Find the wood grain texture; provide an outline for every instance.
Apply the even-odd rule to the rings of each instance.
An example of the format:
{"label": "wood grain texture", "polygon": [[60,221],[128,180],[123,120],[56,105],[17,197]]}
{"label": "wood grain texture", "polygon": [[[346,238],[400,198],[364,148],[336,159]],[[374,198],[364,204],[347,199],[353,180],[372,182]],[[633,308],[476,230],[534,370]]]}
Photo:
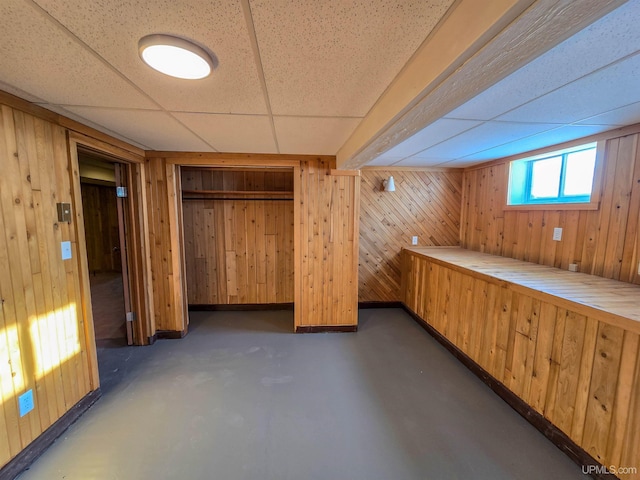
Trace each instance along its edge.
{"label": "wood grain texture", "polygon": [[[259,171],[184,168],[182,172],[183,206],[183,220],[185,236],[185,254],[188,303],[201,305],[256,304],[293,303],[293,201],[281,201],[282,193],[293,198],[293,171]],[[257,201],[254,195],[237,193],[238,192],[259,192]],[[214,196],[218,198],[227,196],[227,200],[208,200]],[[261,200],[271,197],[275,200]],[[212,195],[204,192],[217,192]],[[225,192],[237,192],[231,195]]]}
{"label": "wood grain texture", "polygon": [[[602,176],[600,180],[600,209],[590,211],[571,211],[554,209],[523,211],[504,210],[509,163],[493,163],[485,167],[469,169],[463,173],[462,217],[460,237],[463,248],[504,256],[565,269],[572,263],[578,264],[579,271],[631,283],[640,284],[638,265],[640,258],[640,147],[639,142],[640,134],[636,133],[603,141],[603,155]],[[557,242],[552,240],[553,227],[563,227],[563,241]]]}
{"label": "wood grain texture", "polygon": [[181,217],[181,202],[180,187],[178,183],[179,169],[174,165],[167,165],[162,158],[149,158],[145,160],[146,188],[146,196],[148,198],[149,232],[151,266],[151,275],[153,287],[153,309],[154,315],[152,328],[149,334],[153,335],[157,331],[184,331],[188,323],[188,317],[186,313],[187,304],[183,297],[185,290],[183,274],[181,235],[179,226]]}
{"label": "wood grain texture", "polygon": [[[335,159],[327,157],[301,157],[297,160],[285,155],[280,163],[276,157],[269,157],[275,167],[293,169],[293,269],[294,274],[293,293],[296,326],[357,325],[357,261],[360,176],[333,176],[329,174],[335,166]],[[183,295],[186,290],[184,270],[186,263],[181,186],[178,180],[180,166],[183,162],[179,154],[172,154],[170,161],[160,157],[146,158],[147,194],[150,202],[149,221],[156,330],[185,331],[188,320],[186,310],[187,302]],[[202,248],[207,243],[196,235],[205,235],[211,225],[220,227],[219,222],[224,221],[225,243],[220,245],[235,245],[236,250],[224,251],[227,289],[234,289],[247,284],[248,296],[263,295],[257,284],[248,281],[250,274],[260,278],[266,275],[284,276],[287,262],[269,262],[259,266],[250,257],[258,254],[258,248],[247,251],[247,255],[235,255],[248,240],[264,230],[264,236],[283,230],[287,215],[279,215],[277,230],[271,230],[273,222],[246,225],[245,229],[233,227],[236,217],[230,210],[232,203],[224,202],[224,213],[208,222],[204,232],[195,230],[192,244],[194,258],[203,255]],[[260,168],[257,164],[249,164],[242,156],[226,159],[219,155],[212,158],[198,155],[196,165],[206,167],[209,160],[212,166],[224,165],[233,168]],[[247,217],[267,215],[255,212],[261,205],[247,202]],[[277,251],[277,242],[266,242],[257,246],[266,253]],[[204,218],[199,218],[200,213],[193,212],[195,216],[187,221],[205,223]],[[184,163],[193,167],[194,157],[186,153]],[[222,251],[216,251],[216,259],[223,259]],[[255,272],[248,273],[251,265],[255,265]],[[268,295],[272,286],[265,283]],[[219,192],[213,185],[208,190]],[[271,274],[270,269],[283,269]]]}
{"label": "wood grain texture", "polygon": [[[407,307],[448,339],[533,408],[558,427],[577,444],[605,466],[633,467],[638,465],[638,420],[640,416],[640,357],[638,353],[638,334],[582,314],[582,305],[575,310],[553,303],[552,299],[536,297],[519,288],[516,292],[509,280],[496,281],[488,276],[479,276],[473,270],[476,265],[450,263],[405,249],[402,261],[403,268],[404,302]],[[622,479],[639,479],[638,474],[621,475]],[[459,330],[455,334],[449,330],[455,326]],[[469,310],[468,297],[473,300]],[[494,357],[502,351],[500,360]],[[457,299],[453,306],[449,299]]]}
{"label": "wood grain texture", "polygon": [[[0,182],[0,293],[2,307],[0,311],[0,466],[7,463],[93,389],[97,388],[91,378],[84,324],[91,320],[82,309],[78,236],[75,220],[70,224],[57,222],[56,202],[73,203],[71,192],[71,168],[65,129],[4,105],[0,109],[0,160],[2,167]],[[19,417],[18,396],[29,390],[33,391],[35,409],[23,417]],[[60,241],[71,241],[73,259],[65,261],[61,260]]]}
{"label": "wood grain texture", "polygon": [[294,245],[296,259],[293,264],[297,270],[295,274],[295,307],[294,322],[296,328],[312,326],[356,326],[358,318],[358,249],[360,176],[331,176],[330,172],[335,166],[335,159],[319,159],[300,162],[299,181],[294,182],[295,202],[296,241]]}
{"label": "wood grain texture", "polygon": [[[401,275],[400,261],[402,248],[411,245],[412,236],[417,235],[421,246],[459,245],[462,170],[445,170],[372,170],[364,169],[362,173],[360,200],[359,295],[359,301],[399,301],[402,296],[400,289]],[[386,192],[382,191],[382,182],[391,175],[395,176],[396,192]]]}
{"label": "wood grain texture", "polygon": [[87,249],[88,267],[90,272],[113,271],[121,271],[120,246],[115,187],[111,187],[84,183],[81,187]]}

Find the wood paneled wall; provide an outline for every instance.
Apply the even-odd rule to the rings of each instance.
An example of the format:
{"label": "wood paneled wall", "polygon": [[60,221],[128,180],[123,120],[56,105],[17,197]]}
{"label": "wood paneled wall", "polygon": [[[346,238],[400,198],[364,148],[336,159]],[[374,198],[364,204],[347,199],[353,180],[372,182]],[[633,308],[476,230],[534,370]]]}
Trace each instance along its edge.
{"label": "wood paneled wall", "polygon": [[[504,211],[508,172],[508,162],[465,171],[463,183],[463,207],[461,231],[461,246],[465,248],[557,267],[566,269],[570,263],[578,263],[579,271],[627,282],[639,284],[638,265],[640,258],[640,157],[639,133],[606,140],[599,209],[590,211],[552,210]],[[552,241],[553,227],[563,227],[563,238],[561,242]]]}
{"label": "wood paneled wall", "polygon": [[184,255],[183,246],[183,233],[179,227],[182,222],[182,208],[180,194],[180,171],[178,166],[168,164],[161,158],[147,158],[145,162],[145,172],[147,180],[147,189],[146,196],[148,200],[149,232],[154,319],[150,334],[154,334],[158,331],[184,331],[188,326],[187,303],[184,294],[186,290],[186,281],[183,275]]}
{"label": "wood paneled wall", "polygon": [[[186,169],[182,170],[184,239],[188,304],[238,304],[293,303],[293,284],[293,169],[265,171],[246,169],[236,171],[228,169]],[[252,195],[225,192],[238,192],[252,191],[257,193]],[[220,192],[198,194],[193,192]],[[208,200],[215,197],[226,200]],[[279,192],[283,194],[273,194],[267,192]]]}
{"label": "wood paneled wall", "polygon": [[84,217],[88,267],[90,272],[113,271],[122,271],[120,251],[118,216],[115,191],[115,184],[113,187],[82,183],[82,201]]}
{"label": "wood paneled wall", "polygon": [[[512,290],[502,281],[493,282],[440,265],[426,258],[405,252],[404,263],[406,289],[405,304],[483,368],[565,433],[576,443],[604,465],[619,467],[638,467],[640,463],[640,363],[638,334],[622,329],[549,302]],[[639,475],[620,476],[638,479]]]}
{"label": "wood paneled wall", "polygon": [[[65,129],[49,122],[3,105],[0,118],[0,286],[0,465],[4,465],[56,421],[88,393],[98,387],[96,378],[92,377],[88,347],[85,336],[86,323],[93,321],[83,311],[79,266],[79,239],[76,231],[77,211],[70,224],[57,221],[56,202],[72,203],[70,165]],[[18,396],[32,389],[35,409],[23,417],[19,415]],[[61,241],[71,241],[73,259],[61,260]]]}
{"label": "wood paneled wall", "polygon": [[186,301],[180,292],[187,291],[181,271],[187,261],[183,258],[182,211],[178,165],[244,167],[268,164],[293,167],[294,173],[294,233],[293,250],[295,321],[296,327],[340,327],[357,325],[357,262],[360,177],[352,172],[334,172],[335,157],[311,157],[203,154],[184,154],[168,152],[147,160],[147,188],[150,201],[150,230],[156,327],[159,330],[183,331],[187,325]]}
{"label": "wood paneled wall", "polygon": [[296,203],[295,221],[299,222],[297,238],[294,244],[296,258],[295,315],[295,328],[313,326],[356,326],[358,317],[358,254],[360,177],[343,172],[334,172],[335,159],[302,160],[299,168],[300,174],[297,180],[298,199]]}
{"label": "wood paneled wall", "polygon": [[[403,298],[400,290],[401,272],[401,247],[411,245],[412,236],[417,235],[421,246],[459,245],[462,170],[418,170],[362,170],[359,261],[359,301],[399,301]],[[396,192],[382,192],[382,183],[392,174],[396,185]]]}

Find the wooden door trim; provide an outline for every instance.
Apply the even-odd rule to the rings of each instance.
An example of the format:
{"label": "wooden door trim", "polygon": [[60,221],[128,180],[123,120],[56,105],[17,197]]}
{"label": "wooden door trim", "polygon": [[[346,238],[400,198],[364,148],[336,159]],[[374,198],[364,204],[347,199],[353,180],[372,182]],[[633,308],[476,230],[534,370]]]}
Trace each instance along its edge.
{"label": "wooden door trim", "polygon": [[84,320],[84,331],[86,342],[90,387],[92,391],[100,387],[97,356],[97,350],[93,317],[89,276],[88,261],[81,192],[78,155],[78,144],[69,137],[69,157],[71,164],[70,174],[71,180],[72,211],[74,215],[74,227],[76,235],[78,248],[78,254],[75,260],[79,266],[81,307]]}
{"label": "wooden door trim", "polygon": [[[118,232],[123,286],[125,314],[125,326],[127,345],[132,345],[134,340],[133,337],[132,324],[127,317],[128,313],[133,311],[131,297],[131,283],[129,273],[130,262],[129,259],[129,232],[127,228],[127,207],[122,197],[116,197],[117,214],[118,222]],[[128,165],[120,163],[114,163],[115,171],[116,186],[128,188]]]}
{"label": "wooden door trim", "polygon": [[145,189],[144,157],[126,151],[90,137],[69,131],[69,150],[71,162],[73,207],[76,217],[76,230],[78,237],[80,270],[83,311],[87,320],[85,324],[85,333],[90,351],[88,355],[93,386],[98,387],[97,351],[95,345],[95,335],[91,305],[89,277],[81,195],[78,155],[78,149],[87,150],[111,161],[127,165],[126,180],[130,197],[129,208],[125,209],[126,220],[129,227],[127,234],[128,246],[127,258],[132,311],[136,312],[137,317],[133,327],[133,339],[135,345],[148,345],[153,329],[153,301],[147,288],[151,279],[151,267],[147,204]]}

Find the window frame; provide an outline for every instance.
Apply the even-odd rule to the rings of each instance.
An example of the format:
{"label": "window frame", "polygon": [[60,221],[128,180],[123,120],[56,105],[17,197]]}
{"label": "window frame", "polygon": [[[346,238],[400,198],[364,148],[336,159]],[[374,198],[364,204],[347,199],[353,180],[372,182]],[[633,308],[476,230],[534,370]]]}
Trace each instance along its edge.
{"label": "window frame", "polygon": [[[572,147],[558,150],[549,149],[544,153],[531,156],[523,155],[519,158],[509,161],[507,171],[507,187],[504,210],[598,210],[600,201],[600,188],[605,142],[597,141],[584,144],[577,144]],[[567,196],[562,194],[566,179],[567,158],[569,154],[595,148],[595,162],[591,193],[588,201],[583,201],[587,196]],[[558,191],[558,196],[549,198],[531,199],[531,188],[533,164],[539,161],[546,160],[554,157],[561,157],[561,170]],[[523,197],[523,203],[509,203],[511,199],[512,172],[516,163],[526,166],[526,173]]]}

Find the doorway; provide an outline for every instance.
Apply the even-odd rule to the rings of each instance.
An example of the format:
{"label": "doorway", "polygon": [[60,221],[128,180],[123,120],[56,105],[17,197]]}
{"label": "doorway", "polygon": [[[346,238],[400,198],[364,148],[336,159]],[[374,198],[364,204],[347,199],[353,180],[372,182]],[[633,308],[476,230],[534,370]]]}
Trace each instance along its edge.
{"label": "doorway", "polygon": [[123,180],[127,178],[125,170],[128,165],[102,158],[91,152],[78,149],[78,161],[86,246],[92,309],[96,346],[100,348],[125,346],[133,343],[132,323],[127,321],[127,312],[131,311],[129,278],[127,264],[125,203],[122,196],[126,191],[116,187],[126,187]]}
{"label": "doorway", "polygon": [[[181,167],[182,219],[188,310],[293,310],[294,296],[294,197],[293,186],[294,176],[292,168],[224,167]],[[289,329],[293,328],[293,317]]]}

